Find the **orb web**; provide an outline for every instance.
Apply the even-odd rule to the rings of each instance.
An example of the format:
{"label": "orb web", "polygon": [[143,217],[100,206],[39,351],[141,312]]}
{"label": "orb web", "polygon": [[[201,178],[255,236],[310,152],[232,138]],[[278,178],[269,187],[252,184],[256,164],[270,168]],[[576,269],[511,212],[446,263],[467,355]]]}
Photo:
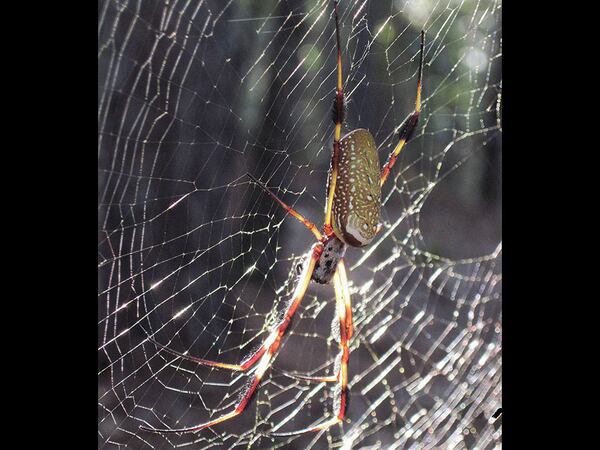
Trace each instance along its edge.
{"label": "orb web", "polygon": [[381,232],[366,249],[349,249],[346,255],[355,324],[349,367],[350,402],[345,422],[322,433],[285,438],[270,437],[270,431],[293,431],[319,422],[333,412],[335,391],[332,385],[306,382],[292,375],[331,375],[338,349],[330,328],[336,313],[332,286],[311,285],[273,363],[247,410],[235,419],[194,434],[160,435],[141,430],[139,426],[182,427],[203,423],[233,409],[249,375],[200,366],[159,350],[148,338],[190,355],[237,364],[263,341],[294,288],[300,259],[313,243],[314,236],[284,212],[244,174],[250,172],[313,222],[322,224],[326,181],[334,131],[330,111],[336,84],[334,26],[330,1],[100,1],[98,5],[98,286],[98,443],[101,448],[473,448],[499,448],[501,444],[501,346],[501,142],[502,56],[501,2],[492,0],[340,1],[340,20],[347,107],[344,132],[360,127],[371,130],[383,162],[396,143],[398,127],[414,106],[420,30],[426,29],[423,105],[419,126],[411,142],[404,148],[382,192]]}

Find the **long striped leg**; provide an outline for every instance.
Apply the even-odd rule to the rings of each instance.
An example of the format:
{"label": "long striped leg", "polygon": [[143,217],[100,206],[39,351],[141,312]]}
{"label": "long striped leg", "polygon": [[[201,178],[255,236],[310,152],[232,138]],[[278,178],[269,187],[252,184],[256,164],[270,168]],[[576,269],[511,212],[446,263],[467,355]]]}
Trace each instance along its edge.
{"label": "long striped leg", "polygon": [[334,410],[337,411],[335,416],[330,419],[325,421],[318,425],[291,432],[277,433],[271,433],[271,436],[285,437],[298,435],[310,432],[316,432],[325,430],[332,426],[341,422],[345,416],[348,399],[348,386],[349,340],[353,333],[352,316],[350,298],[345,269],[343,261],[339,261],[338,268],[334,277],[334,286],[336,297],[336,307],[337,313],[340,323],[340,331],[339,340],[340,352],[337,359],[336,367],[337,379],[338,383],[335,390]]}
{"label": "long striped leg", "polygon": [[280,199],[265,185],[249,173],[247,173],[248,177],[249,177],[262,189],[270,195],[282,208],[299,221],[310,231],[315,235],[318,240],[322,240],[322,236],[318,229],[314,224],[314,223],[304,217]]}
{"label": "long striped leg", "polygon": [[[353,327],[351,303],[347,276],[344,261],[343,259],[339,261],[337,271],[341,282],[344,311],[345,317],[346,335],[348,342],[353,334]],[[320,377],[307,376],[285,372],[283,372],[285,375],[302,380],[313,382],[336,382],[339,380],[340,368],[337,364],[333,375]],[[340,307],[338,298],[336,295],[336,300],[338,300],[338,308]]]}
{"label": "long striped leg", "polygon": [[[232,364],[217,362],[196,357],[173,350],[149,337],[148,340],[165,351],[171,354],[196,363],[208,366],[215,367],[244,372],[250,369],[263,355],[267,348],[263,345],[254,353],[245,358],[240,364]],[[252,179],[255,183],[271,196],[282,208],[299,221],[321,241],[322,235],[314,224],[277,197],[271,190],[249,173],[247,173],[248,177]]]}
{"label": "long striped leg", "polygon": [[254,353],[245,359],[239,364],[232,364],[224,363],[203,359],[176,351],[160,343],[149,337],[147,339],[163,350],[171,354],[190,361],[203,365],[227,369],[235,371],[240,371],[245,372],[255,364],[265,352],[264,344]]}
{"label": "long striped leg", "polygon": [[338,268],[337,272],[339,273],[340,279],[345,310],[346,324],[346,331],[347,339],[350,340],[353,335],[353,328],[352,311],[351,300],[346,270],[343,258],[338,264]]}
{"label": "long striped leg", "polygon": [[424,52],[424,31],[421,31],[420,40],[420,59],[418,72],[417,89],[415,104],[415,109],[405,120],[400,127],[399,136],[399,142],[389,156],[387,161],[382,170],[380,182],[380,185],[383,186],[400,152],[404,146],[411,138],[417,126],[421,108],[421,101],[422,79]]}
{"label": "long striped leg", "polygon": [[[260,359],[260,361],[253,375],[253,380],[237,404],[234,410],[211,421],[190,427],[180,428],[166,428],[162,429],[140,426],[143,430],[160,433],[180,433],[195,432],[216,425],[232,418],[243,412],[269,366],[274,354],[280,346],[281,339],[291,322],[293,316],[306,292],[315,266],[323,250],[323,246],[319,242],[312,246],[307,263],[304,268],[294,292],[293,296],[282,319],[271,331],[258,353],[251,358],[252,364]],[[236,370],[247,370],[247,362],[239,365],[228,365],[211,362],[215,367],[224,367]],[[188,359],[205,364],[206,360],[199,360],[168,350],[170,352]]]}
{"label": "long striped leg", "polygon": [[334,11],[337,49],[337,86],[333,109],[333,118],[335,125],[335,131],[332,156],[329,171],[327,192],[328,192],[326,204],[324,227],[325,232],[328,236],[333,233],[332,222],[332,211],[334,194],[337,180],[340,148],[341,131],[344,118],[344,99],[342,69],[342,60],[340,39],[338,9],[338,0],[334,0]]}

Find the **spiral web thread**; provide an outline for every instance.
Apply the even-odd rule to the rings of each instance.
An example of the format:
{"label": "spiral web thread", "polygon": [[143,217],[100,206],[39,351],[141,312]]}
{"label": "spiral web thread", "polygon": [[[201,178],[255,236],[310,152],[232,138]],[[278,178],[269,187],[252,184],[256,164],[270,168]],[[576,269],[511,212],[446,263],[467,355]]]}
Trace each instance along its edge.
{"label": "spiral web thread", "polygon": [[311,285],[277,356],[248,409],[239,417],[199,433],[160,435],[138,429],[140,425],[175,428],[199,424],[232,410],[249,376],[197,365],[159,350],[148,338],[195,356],[232,363],[239,362],[261,343],[295,286],[298,264],[315,239],[244,175],[249,171],[316,224],[322,224],[327,171],[332,147],[333,125],[330,112],[335,88],[335,40],[330,1],[216,1],[101,1],[98,5],[98,162],[99,166],[98,215],[98,443],[100,448],[394,448],[500,448],[501,440],[501,336],[501,56],[501,1],[341,1],[340,18],[347,111],[344,131],[367,127],[375,138],[382,163],[396,142],[398,127],[413,107],[417,72],[419,30],[426,29],[423,110],[414,138],[404,149],[383,191],[382,230],[370,247],[347,251],[355,327],[349,369],[351,399],[345,423],[322,433],[286,438],[271,438],[270,431],[291,431],[319,422],[333,411],[333,386],[307,382],[288,374],[330,375],[338,348],[330,329],[335,316],[333,287]]}

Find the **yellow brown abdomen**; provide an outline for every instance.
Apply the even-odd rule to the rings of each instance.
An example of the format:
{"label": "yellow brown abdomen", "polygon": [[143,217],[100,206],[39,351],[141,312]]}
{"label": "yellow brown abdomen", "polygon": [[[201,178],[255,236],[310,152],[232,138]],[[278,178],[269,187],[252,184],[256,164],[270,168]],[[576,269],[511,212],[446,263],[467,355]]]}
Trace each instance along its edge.
{"label": "yellow brown abdomen", "polygon": [[380,167],[378,154],[374,139],[370,132],[365,129],[357,129],[344,136],[340,142],[340,153],[338,165],[338,172],[333,202],[333,228],[335,233],[344,243],[356,247],[361,247],[369,244],[376,234],[379,221],[381,195],[380,180]]}

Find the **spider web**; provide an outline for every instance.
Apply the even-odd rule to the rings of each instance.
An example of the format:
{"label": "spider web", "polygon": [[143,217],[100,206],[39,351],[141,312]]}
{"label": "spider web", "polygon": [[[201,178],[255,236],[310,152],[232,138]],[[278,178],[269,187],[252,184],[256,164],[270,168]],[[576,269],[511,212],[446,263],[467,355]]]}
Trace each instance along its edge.
{"label": "spider web", "polygon": [[414,138],[403,150],[382,192],[382,231],[369,247],[346,252],[355,324],[349,368],[350,402],[345,422],[325,432],[286,438],[268,436],[272,431],[293,431],[319,422],[332,413],[334,386],[307,382],[289,374],[330,375],[338,349],[330,328],[336,312],[333,287],[311,284],[278,353],[247,410],[235,419],[194,434],[156,434],[140,430],[138,426],[181,427],[202,423],[232,410],[249,379],[248,375],[200,366],[159,350],[148,338],[195,356],[237,364],[263,341],[296,284],[298,263],[314,241],[314,236],[286,214],[245,175],[249,171],[318,225],[322,225],[326,182],[333,135],[331,108],[336,84],[334,27],[331,1],[237,0],[103,1],[99,2],[98,158],[99,162],[98,269],[98,443],[101,448],[391,448],[500,448],[501,440],[501,342],[501,2],[492,0],[340,1],[340,20],[347,105],[345,129],[368,128],[376,139],[382,164],[397,141],[397,128],[414,106],[420,29],[426,29],[423,110]]}

